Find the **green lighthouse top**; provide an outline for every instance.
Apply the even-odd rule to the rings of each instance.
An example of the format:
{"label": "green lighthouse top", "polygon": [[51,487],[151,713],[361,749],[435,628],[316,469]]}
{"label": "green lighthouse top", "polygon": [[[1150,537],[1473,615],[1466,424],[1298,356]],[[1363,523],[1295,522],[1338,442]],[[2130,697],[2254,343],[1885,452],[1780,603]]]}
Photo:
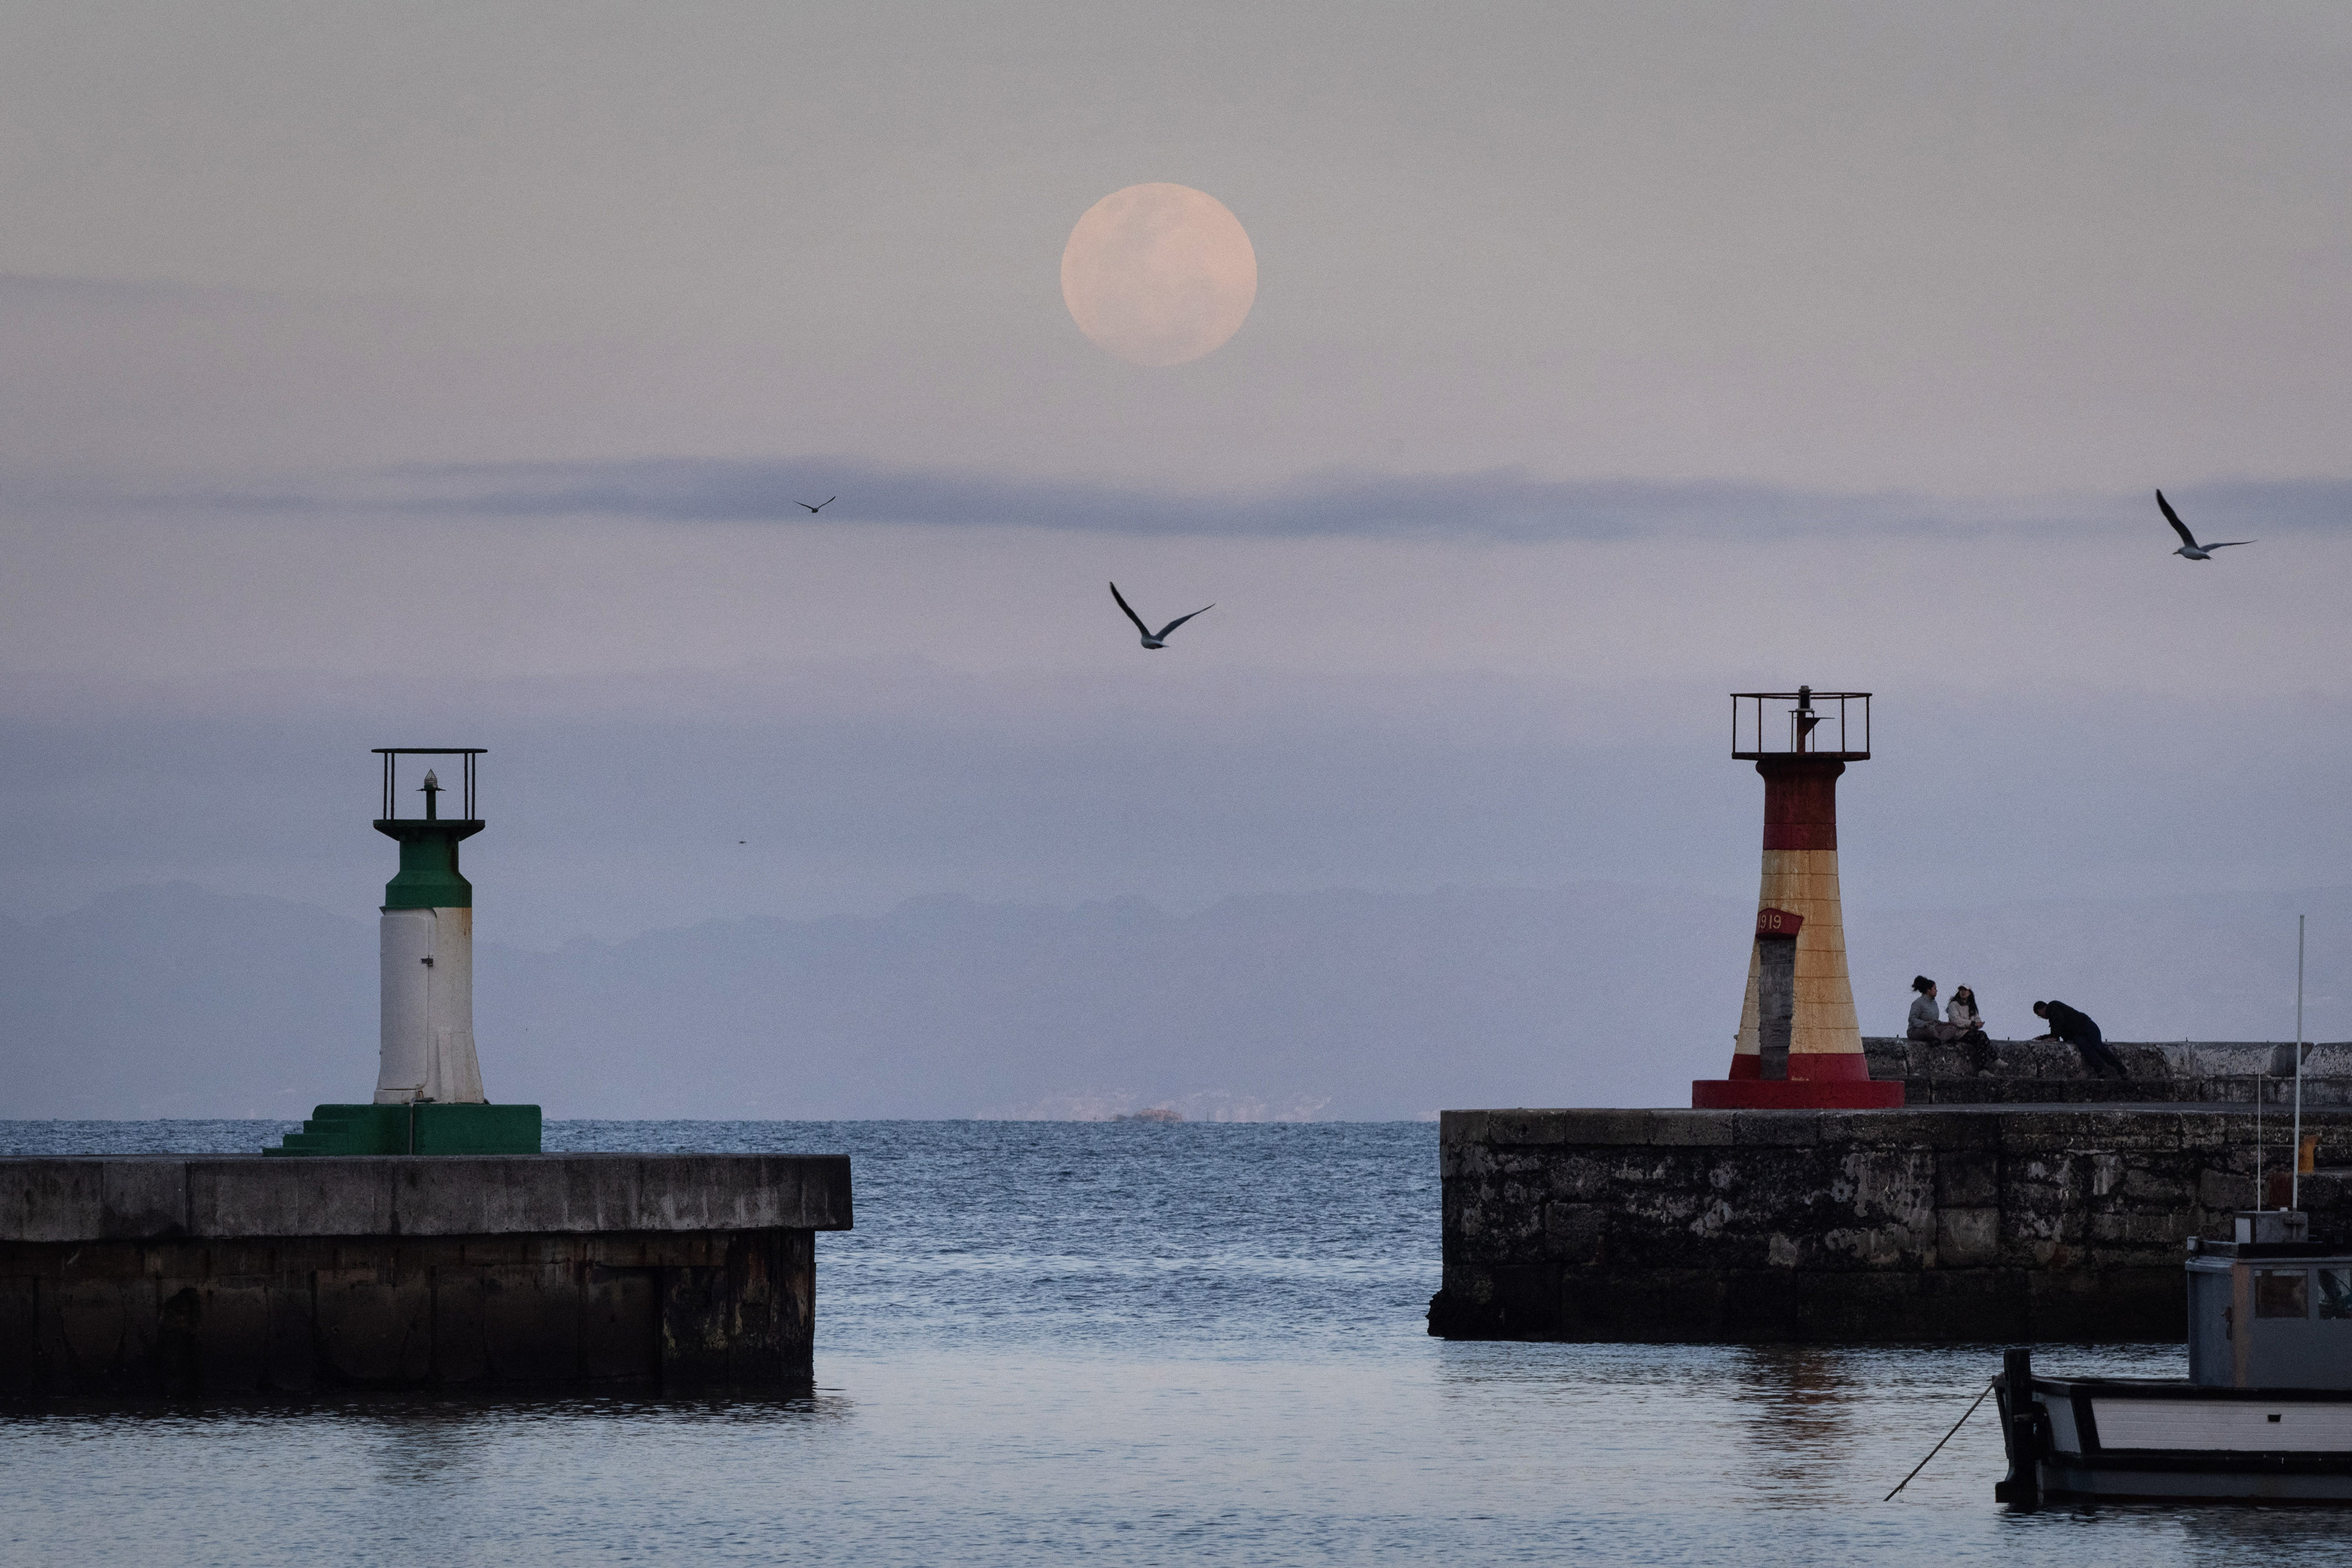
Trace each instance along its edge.
{"label": "green lighthouse top", "polygon": [[[386,886],[383,909],[471,908],[473,889],[459,869],[458,842],[482,830],[486,824],[476,816],[476,760],[486,749],[425,748],[378,748],[375,752],[384,758],[383,815],[373,826],[401,844],[400,870]],[[440,795],[450,791],[429,768],[418,792],[425,797],[423,816],[403,818],[398,816],[397,758],[402,755],[460,757],[459,815],[450,818],[440,816]]]}

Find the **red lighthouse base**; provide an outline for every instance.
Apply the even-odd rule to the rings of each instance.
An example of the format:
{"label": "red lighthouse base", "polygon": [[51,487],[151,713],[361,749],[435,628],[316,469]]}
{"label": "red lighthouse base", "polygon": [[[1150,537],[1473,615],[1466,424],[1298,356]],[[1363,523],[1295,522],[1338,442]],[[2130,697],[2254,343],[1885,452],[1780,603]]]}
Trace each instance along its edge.
{"label": "red lighthouse base", "polygon": [[1790,1080],[1755,1079],[1692,1080],[1693,1109],[1817,1109],[1838,1110],[1899,1109],[1906,1104],[1904,1085],[1898,1081],[1878,1081],[1866,1079]]}

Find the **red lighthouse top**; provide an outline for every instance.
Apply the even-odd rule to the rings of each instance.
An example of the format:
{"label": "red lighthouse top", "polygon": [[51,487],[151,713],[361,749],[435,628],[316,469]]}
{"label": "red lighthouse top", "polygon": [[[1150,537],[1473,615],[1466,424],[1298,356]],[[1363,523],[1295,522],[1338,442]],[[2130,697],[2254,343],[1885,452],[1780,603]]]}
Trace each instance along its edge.
{"label": "red lighthouse top", "polygon": [[1795,691],[1733,693],[1734,759],[1759,761],[1801,755],[1843,762],[1867,760],[1870,756],[1870,692],[1821,692],[1803,686]]}

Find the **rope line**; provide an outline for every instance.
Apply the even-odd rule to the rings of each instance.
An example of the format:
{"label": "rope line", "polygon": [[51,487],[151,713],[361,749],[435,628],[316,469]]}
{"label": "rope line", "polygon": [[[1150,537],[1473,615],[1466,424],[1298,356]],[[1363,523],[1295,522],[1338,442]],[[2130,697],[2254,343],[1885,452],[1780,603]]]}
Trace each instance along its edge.
{"label": "rope line", "polygon": [[1991,1391],[1999,1381],[1997,1377],[1990,1381],[1960,1417],[1922,1460],[1881,1501],[1889,1501],[1909,1483],[1960,1428]]}

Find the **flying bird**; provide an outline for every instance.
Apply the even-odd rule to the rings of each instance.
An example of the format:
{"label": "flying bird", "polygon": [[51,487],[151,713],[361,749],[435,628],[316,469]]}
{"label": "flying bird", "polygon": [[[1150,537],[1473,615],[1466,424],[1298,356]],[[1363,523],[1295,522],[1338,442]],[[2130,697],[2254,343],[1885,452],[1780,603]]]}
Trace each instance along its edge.
{"label": "flying bird", "polygon": [[2181,547],[2172,552],[2192,561],[2207,561],[2210,551],[2255,542],[2222,542],[2200,545],[2158,489],[2155,496],[2166,519],[2183,542]]}
{"label": "flying bird", "polygon": [[1155,633],[1139,618],[1120,594],[1114,582],[1110,584],[1110,591],[1121,609],[1137,627],[1141,638],[1141,647],[1147,650],[1156,650],[1163,647],[1168,635],[1191,618],[1213,607],[1213,604],[1169,622]]}
{"label": "flying bird", "polygon": [[834,500],[837,500],[837,496],[832,496],[824,502],[814,504],[794,501],[803,506],[814,515],[821,511],[824,506],[832,504]]}

